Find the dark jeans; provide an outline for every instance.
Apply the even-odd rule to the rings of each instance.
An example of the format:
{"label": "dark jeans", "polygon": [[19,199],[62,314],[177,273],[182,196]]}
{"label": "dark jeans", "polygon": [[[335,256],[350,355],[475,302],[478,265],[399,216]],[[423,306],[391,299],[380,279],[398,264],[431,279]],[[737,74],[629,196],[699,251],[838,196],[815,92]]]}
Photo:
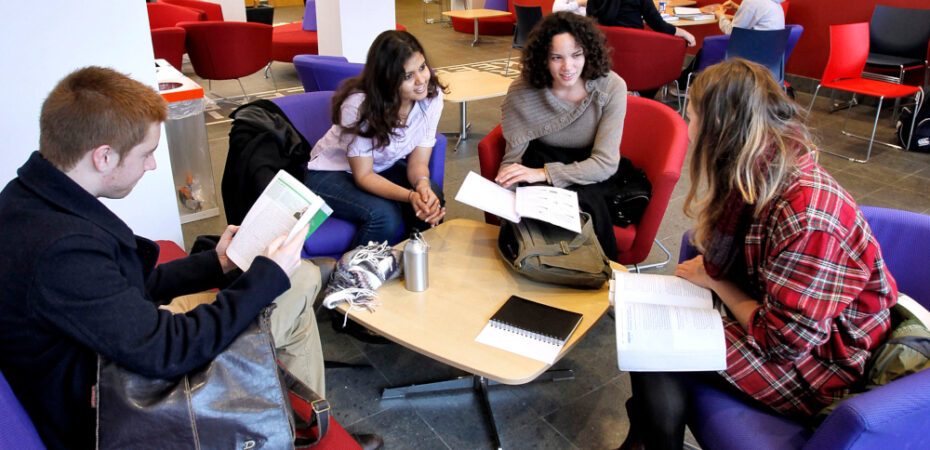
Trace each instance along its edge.
{"label": "dark jeans", "polygon": [[[405,232],[413,229],[426,230],[431,226],[417,218],[411,204],[383,198],[365,191],[357,186],[351,173],[340,171],[309,171],[304,182],[312,191],[324,199],[333,210],[333,216],[358,224],[359,228],[352,241],[352,248],[366,244],[370,241],[378,242],[387,241],[391,244],[402,226],[406,225]],[[407,162],[403,160],[378,174],[397,185],[410,189],[410,184],[407,175]],[[444,206],[444,198],[442,192],[438,185],[431,180],[431,187]]]}

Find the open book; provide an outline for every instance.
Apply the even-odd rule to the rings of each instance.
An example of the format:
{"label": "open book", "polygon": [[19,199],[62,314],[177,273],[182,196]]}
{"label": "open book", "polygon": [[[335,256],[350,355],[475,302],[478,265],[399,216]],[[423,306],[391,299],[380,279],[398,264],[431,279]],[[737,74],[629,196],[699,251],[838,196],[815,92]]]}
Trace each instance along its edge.
{"label": "open book", "polygon": [[[284,170],[280,170],[264,190],[249,210],[226,252],[227,256],[242,270],[247,270],[256,256],[261,255],[270,242],[280,235],[288,233],[285,244],[296,238],[305,239],[318,228],[327,217],[332,213],[332,209],[318,196],[311,191],[301,182]],[[306,236],[297,236],[300,230],[309,223],[311,228]]]}
{"label": "open book", "polygon": [[502,187],[474,172],[469,172],[455,198],[456,200],[518,224],[522,217],[531,217],[578,233],[582,232],[577,193],[565,189],[548,186],[536,186],[518,187],[515,192]]}
{"label": "open book", "polygon": [[619,369],[625,371],[709,371],[726,369],[726,346],[722,321],[719,311],[714,308],[711,291],[676,276],[649,274],[637,274],[614,270],[610,293],[614,302],[618,359]]}
{"label": "open book", "polygon": [[716,18],[713,13],[709,13],[703,12],[700,8],[690,7],[675,7],[674,9],[675,15],[680,18],[697,21],[700,20],[708,20]]}

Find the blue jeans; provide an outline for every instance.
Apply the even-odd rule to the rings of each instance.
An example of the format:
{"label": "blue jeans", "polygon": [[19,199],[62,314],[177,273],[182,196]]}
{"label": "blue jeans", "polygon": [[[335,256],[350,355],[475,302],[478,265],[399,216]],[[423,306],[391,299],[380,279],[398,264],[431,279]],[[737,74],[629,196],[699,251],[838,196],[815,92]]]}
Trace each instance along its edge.
{"label": "blue jeans", "polygon": [[[417,218],[411,204],[383,198],[363,190],[357,186],[351,173],[339,171],[308,171],[304,182],[312,191],[324,199],[333,210],[333,216],[357,224],[359,228],[352,241],[352,248],[366,244],[370,241],[378,242],[387,241],[392,244],[400,229],[406,225],[404,232],[414,229],[425,230],[431,226]],[[407,175],[407,162],[403,160],[378,174],[397,185],[410,189],[410,184]],[[443,192],[436,183],[430,180],[432,189],[444,206]]]}

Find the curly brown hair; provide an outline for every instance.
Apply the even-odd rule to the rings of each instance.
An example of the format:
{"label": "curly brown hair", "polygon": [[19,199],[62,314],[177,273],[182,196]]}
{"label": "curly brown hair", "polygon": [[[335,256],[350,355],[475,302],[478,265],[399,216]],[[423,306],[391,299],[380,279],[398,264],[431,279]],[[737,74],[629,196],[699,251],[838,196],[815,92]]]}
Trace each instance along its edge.
{"label": "curly brown hair", "polygon": [[570,12],[563,11],[550,14],[544,17],[531,31],[523,50],[522,59],[523,68],[521,74],[524,80],[534,87],[539,89],[552,87],[553,78],[549,70],[548,61],[553,37],[559,34],[566,33],[571,34],[584,51],[585,63],[581,76],[582,81],[592,80],[607,75],[611,69],[610,49],[603,34],[597,27],[592,19]]}

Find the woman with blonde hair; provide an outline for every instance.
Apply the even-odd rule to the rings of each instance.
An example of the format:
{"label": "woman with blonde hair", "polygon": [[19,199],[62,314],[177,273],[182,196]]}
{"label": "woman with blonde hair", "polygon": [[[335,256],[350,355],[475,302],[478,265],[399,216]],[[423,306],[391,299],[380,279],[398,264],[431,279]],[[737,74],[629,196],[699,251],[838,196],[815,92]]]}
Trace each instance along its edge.
{"label": "woman with blonde hair", "polygon": [[766,68],[739,58],[706,69],[693,84],[688,108],[689,136],[693,150],[690,166],[692,185],[685,200],[685,212],[697,219],[691,242],[704,254],[679,264],[675,274],[713,291],[729,312],[723,319],[727,350],[727,369],[716,373],[631,373],[633,396],[626,404],[631,426],[624,448],[682,448],[690,382],[697,379],[720,387],[750,401],[803,421],[848,392],[849,387],[861,377],[872,350],[885,339],[890,327],[889,308],[896,302],[897,289],[869,227],[851,196],[816,162],[816,149],[803,122],[803,109],[787,97]]}

